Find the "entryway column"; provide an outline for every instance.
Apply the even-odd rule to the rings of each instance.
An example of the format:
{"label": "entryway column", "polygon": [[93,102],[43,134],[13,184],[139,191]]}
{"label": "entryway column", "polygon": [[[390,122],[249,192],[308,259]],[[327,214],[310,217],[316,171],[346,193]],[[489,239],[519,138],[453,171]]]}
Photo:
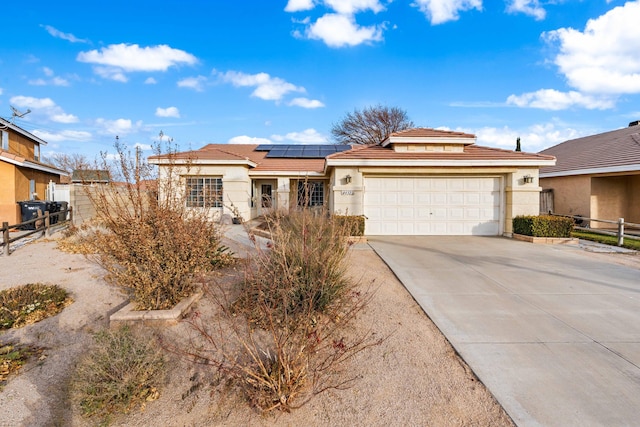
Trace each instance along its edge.
{"label": "entryway column", "polygon": [[277,178],[277,188],[276,192],[277,196],[277,209],[287,211],[289,210],[290,186],[290,178]]}

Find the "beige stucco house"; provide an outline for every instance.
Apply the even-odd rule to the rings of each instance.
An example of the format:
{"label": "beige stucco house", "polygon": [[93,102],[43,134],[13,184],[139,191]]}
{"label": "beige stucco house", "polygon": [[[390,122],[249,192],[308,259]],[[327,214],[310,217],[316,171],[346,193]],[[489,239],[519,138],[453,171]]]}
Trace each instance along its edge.
{"label": "beige stucco house", "polygon": [[547,155],[517,152],[475,145],[476,137],[470,134],[424,128],[416,128],[393,134],[379,146],[293,145],[249,145],[211,144],[195,151],[180,153],[176,156],[151,157],[150,162],[159,165],[160,179],[165,179],[172,165],[177,165],[179,170],[171,169],[187,191],[186,206],[208,207],[219,215],[233,215],[235,210],[245,219],[252,219],[274,209],[289,209],[297,207],[325,208],[334,213],[365,216],[365,235],[510,235],[511,219],[520,214],[538,214],[539,207],[538,169],[555,164],[555,158]]}
{"label": "beige stucco house", "polygon": [[[540,153],[557,157],[557,164],[543,167],[540,172],[540,184],[552,201],[550,207],[555,213],[616,221],[623,217],[627,222],[640,223],[640,122],[632,122],[628,127],[613,131],[567,141],[545,150]],[[591,227],[607,227],[602,223],[592,222]]]}

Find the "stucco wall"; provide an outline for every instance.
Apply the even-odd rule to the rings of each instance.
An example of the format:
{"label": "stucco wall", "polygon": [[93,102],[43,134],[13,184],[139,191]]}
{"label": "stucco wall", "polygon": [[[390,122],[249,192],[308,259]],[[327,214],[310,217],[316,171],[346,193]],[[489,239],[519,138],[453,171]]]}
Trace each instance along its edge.
{"label": "stucco wall", "polygon": [[[221,177],[223,182],[223,208],[211,208],[213,216],[221,214],[233,216],[234,214],[233,210],[237,209],[238,213],[245,219],[251,218],[251,180],[248,175],[248,169],[243,166],[236,165],[220,166],[198,165],[188,169],[177,167],[172,171],[174,178],[180,177],[181,181],[180,192],[184,192],[185,187],[184,178],[188,176],[198,176]],[[160,167],[160,182],[167,178],[169,169],[168,167]],[[163,186],[161,182],[160,187],[160,196],[162,197],[162,190]]]}
{"label": "stucco wall", "polygon": [[566,177],[540,178],[540,184],[543,189],[552,189],[554,194],[554,209],[555,213],[567,215],[579,215],[587,217],[591,217],[591,204],[590,200],[591,190],[591,178],[588,176],[570,176]]}
{"label": "stucco wall", "polygon": [[31,199],[30,191],[30,180],[35,180],[36,200],[45,200],[47,184],[51,181],[59,184],[59,175],[51,174],[26,168],[22,168],[5,162],[0,162],[0,204],[0,221],[5,221],[14,224],[21,222],[21,216],[19,207],[16,202],[23,201]]}
{"label": "stucco wall", "polygon": [[15,166],[5,162],[0,162],[0,222],[8,222],[11,224],[15,224],[18,217],[18,208],[15,197]]}
{"label": "stucco wall", "polygon": [[627,211],[625,221],[640,224],[640,174],[632,176],[629,177],[628,191],[627,202]]}

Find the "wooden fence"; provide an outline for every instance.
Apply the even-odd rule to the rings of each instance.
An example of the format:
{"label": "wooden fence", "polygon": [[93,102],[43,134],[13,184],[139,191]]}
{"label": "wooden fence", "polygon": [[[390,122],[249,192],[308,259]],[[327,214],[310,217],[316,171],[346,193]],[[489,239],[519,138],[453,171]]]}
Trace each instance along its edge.
{"label": "wooden fence", "polygon": [[[574,229],[578,230],[587,231],[591,233],[613,236],[617,237],[617,245],[622,247],[625,238],[631,239],[640,240],[640,235],[625,233],[625,229],[630,229],[640,230],[640,224],[625,222],[623,217],[616,220],[618,221],[589,218],[577,215],[563,215],[549,212],[552,215],[557,216],[568,217],[573,219],[575,223]],[[589,227],[591,222],[598,222],[612,225],[611,229],[593,228]]]}
{"label": "wooden fence", "polygon": [[[11,252],[10,249],[10,244],[37,233],[42,233],[49,238],[51,234],[52,229],[64,225],[73,223],[73,209],[69,205],[69,208],[58,212],[50,213],[47,211],[43,214],[38,210],[38,217],[15,225],[11,225],[7,222],[3,222],[0,230],[2,237],[0,247],[4,247],[3,251],[5,256],[9,256]],[[11,231],[16,229],[25,230],[28,226],[28,231],[24,232],[20,232],[17,236],[11,238]],[[56,220],[51,221],[52,217]]]}

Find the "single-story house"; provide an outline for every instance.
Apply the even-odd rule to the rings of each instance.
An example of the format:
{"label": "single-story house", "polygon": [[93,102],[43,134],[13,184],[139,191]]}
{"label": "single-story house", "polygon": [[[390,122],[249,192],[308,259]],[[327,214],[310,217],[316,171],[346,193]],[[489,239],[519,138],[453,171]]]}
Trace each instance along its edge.
{"label": "single-story house", "polygon": [[159,166],[160,180],[178,176],[186,191],[186,205],[194,207],[207,207],[222,215],[240,214],[245,220],[257,217],[273,209],[290,209],[296,207],[324,208],[333,213],[365,216],[365,234],[373,235],[511,235],[513,216],[524,214],[538,214],[539,207],[538,169],[555,164],[555,159],[548,155],[518,152],[474,145],[477,138],[472,134],[423,128],[417,128],[394,133],[380,145],[354,147],[342,145],[210,144],[200,149],[171,156],[152,156],[148,161]]}
{"label": "single-story house", "polygon": [[67,175],[66,172],[42,161],[40,152],[41,146],[46,145],[45,141],[14,124],[0,117],[0,221],[15,224],[21,222],[20,206],[16,202],[32,200],[43,200],[47,197],[46,192],[47,187],[50,182],[59,183],[61,175]]}
{"label": "single-story house", "polygon": [[[640,121],[630,122],[628,127],[595,135],[569,140],[542,151],[540,154],[551,155],[557,158],[557,164],[542,167],[540,171],[540,184],[549,199],[549,209],[560,214],[581,216],[615,221],[623,217],[627,222],[640,223]],[[592,222],[591,227],[607,227],[602,223]]]}

